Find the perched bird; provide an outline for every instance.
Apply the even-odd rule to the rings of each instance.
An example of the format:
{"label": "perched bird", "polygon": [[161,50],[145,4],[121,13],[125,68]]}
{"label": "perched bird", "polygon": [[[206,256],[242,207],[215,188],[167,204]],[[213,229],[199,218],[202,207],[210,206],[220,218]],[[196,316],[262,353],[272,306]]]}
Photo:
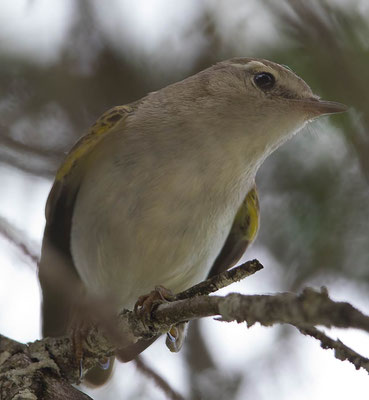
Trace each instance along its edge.
{"label": "perched bird", "polygon": [[[58,171],[46,205],[46,222],[39,273],[43,296],[42,312],[44,336],[59,336],[65,334],[71,319],[74,305],[63,284],[63,277],[72,277],[82,292],[98,298],[114,298],[116,311],[133,308],[138,298],[159,284],[176,293],[234,265],[256,235],[259,215],[255,178],[258,169],[266,158],[308,122],[322,115],[345,111],[346,107],[339,103],[320,100],[303,80],[286,67],[263,59],[235,58],[217,64],[184,80],[168,86],[126,106],[119,106],[107,111],[73,147]],[[132,347],[131,358],[149,344],[141,342]]]}

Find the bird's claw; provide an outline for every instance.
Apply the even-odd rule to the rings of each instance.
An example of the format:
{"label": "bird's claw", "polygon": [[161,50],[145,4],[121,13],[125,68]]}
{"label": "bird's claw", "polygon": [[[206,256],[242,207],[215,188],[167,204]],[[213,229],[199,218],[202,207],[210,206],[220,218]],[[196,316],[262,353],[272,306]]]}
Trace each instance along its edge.
{"label": "bird's claw", "polygon": [[[156,286],[155,289],[148,294],[139,297],[134,307],[135,314],[141,318],[142,322],[145,326],[148,326],[152,311],[160,304],[172,301],[176,298],[170,290],[162,286]],[[172,326],[167,333],[167,337],[166,344],[171,352],[178,352],[181,348],[185,338],[188,324],[187,322],[182,322]]]}
{"label": "bird's claw", "polygon": [[171,352],[179,352],[182,347],[187,331],[188,326],[188,322],[181,322],[179,323],[174,325],[173,324],[171,328],[167,333],[166,345]]}
{"label": "bird's claw", "polygon": [[148,294],[140,296],[135,304],[134,309],[135,314],[141,318],[143,322],[146,326],[151,316],[152,311],[160,304],[167,302],[173,301],[174,297],[172,291],[158,284],[155,289]]}

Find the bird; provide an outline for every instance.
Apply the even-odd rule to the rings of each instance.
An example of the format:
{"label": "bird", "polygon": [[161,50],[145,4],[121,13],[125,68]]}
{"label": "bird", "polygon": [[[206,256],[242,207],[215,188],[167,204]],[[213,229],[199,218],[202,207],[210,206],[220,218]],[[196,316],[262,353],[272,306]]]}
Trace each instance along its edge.
{"label": "bird", "polygon": [[[309,122],[322,115],[343,112],[348,108],[340,103],[321,100],[300,77],[287,67],[265,59],[238,57],[217,63],[194,75],[165,87],[127,105],[117,106],[104,113],[89,130],[72,148],[58,170],[46,204],[46,222],[39,266],[39,278],[42,290],[43,336],[61,336],[66,334],[73,318],[74,302],[71,291],[101,298],[114,298],[114,312],[134,308],[138,298],[160,285],[175,293],[182,291],[203,280],[235,265],[256,236],[259,223],[259,208],[255,177],[265,159]],[[132,346],[128,359],[133,358],[153,342],[142,340]]]}

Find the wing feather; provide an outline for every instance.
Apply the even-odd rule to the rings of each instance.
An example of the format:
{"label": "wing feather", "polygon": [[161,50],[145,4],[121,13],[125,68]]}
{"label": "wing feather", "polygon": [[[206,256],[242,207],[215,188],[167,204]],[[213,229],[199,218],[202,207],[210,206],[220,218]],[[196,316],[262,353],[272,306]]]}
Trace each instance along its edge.
{"label": "wing feather", "polygon": [[91,128],[89,132],[74,145],[56,174],[56,178],[49,195],[45,209],[46,219],[46,224],[39,267],[39,276],[43,297],[42,311],[44,336],[59,336],[65,334],[70,316],[72,295],[71,290],[76,290],[80,284],[80,280],[72,259],[70,244],[71,238],[71,229],[74,206],[86,168],[87,156],[98,143],[105,138],[116,124],[124,124],[126,119],[135,110],[131,105],[114,107],[103,114]]}
{"label": "wing feather", "polygon": [[256,187],[255,185],[248,193],[241,205],[236,215],[229,234],[223,246],[210,271],[208,277],[213,276],[234,266],[244,254],[247,248],[256,237],[259,225],[259,202]]}

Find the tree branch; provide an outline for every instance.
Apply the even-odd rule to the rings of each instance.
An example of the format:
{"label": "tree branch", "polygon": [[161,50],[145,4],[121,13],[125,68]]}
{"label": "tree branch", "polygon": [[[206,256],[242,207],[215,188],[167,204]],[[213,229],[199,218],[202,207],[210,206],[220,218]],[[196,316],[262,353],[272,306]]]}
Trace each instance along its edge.
{"label": "tree branch", "polygon": [[[322,325],[327,327],[356,328],[369,332],[369,316],[365,315],[348,303],[334,301],[329,298],[326,288],[318,291],[308,288],[298,295],[291,293],[281,293],[273,295],[243,295],[236,293],[220,296],[199,295],[199,293],[211,293],[218,284],[222,286],[238,280],[240,275],[247,275],[252,270],[256,270],[262,267],[254,260],[197,285],[185,293],[192,293],[192,297],[161,304],[152,312],[149,322],[144,322],[133,311],[123,311],[115,322],[111,321],[110,325],[92,328],[86,336],[83,346],[83,373],[96,364],[101,358],[124,353],[124,347],[135,342],[140,338],[150,338],[166,332],[176,323],[215,315],[218,320],[244,322],[250,327],[257,322],[267,327],[279,323],[288,323],[298,328],[305,334],[311,335],[319,339],[325,347],[334,348],[339,359],[347,359],[357,367],[368,368],[368,360],[356,353],[340,342],[333,341],[315,329],[315,325]],[[80,383],[80,366],[75,360],[75,351],[70,337],[55,338],[46,338],[27,345],[22,345],[1,336],[0,347],[3,351],[0,355],[0,388],[5,387],[7,381],[12,388],[17,387],[21,390],[31,390],[37,382],[60,379],[61,383]],[[26,358],[28,364],[19,368],[12,368],[13,358]],[[15,353],[8,349],[8,344],[11,349],[16,348]],[[182,298],[184,294],[176,296]]]}
{"label": "tree branch", "polygon": [[306,328],[300,327],[299,331],[305,335],[313,337],[321,342],[321,347],[324,349],[333,349],[336,358],[342,361],[346,360],[350,362],[354,365],[357,370],[361,368],[365,369],[369,374],[369,359],[362,356],[347,346],[338,339],[336,340],[330,338],[326,334],[319,330],[313,327],[311,328]]}
{"label": "tree branch", "polygon": [[29,244],[31,240],[24,240],[23,238],[27,235],[23,232],[18,229],[7,220],[4,217],[0,216],[0,234],[18,248],[26,257],[30,259],[33,264],[37,265],[39,260],[39,256],[31,249],[32,247],[36,248],[37,246]]}
{"label": "tree branch", "polygon": [[138,356],[133,360],[135,363],[138,369],[145,375],[154,381],[158,387],[160,387],[166,395],[168,399],[173,400],[184,400],[184,398],[177,392],[170,387],[167,382],[143,361],[142,357]]}

